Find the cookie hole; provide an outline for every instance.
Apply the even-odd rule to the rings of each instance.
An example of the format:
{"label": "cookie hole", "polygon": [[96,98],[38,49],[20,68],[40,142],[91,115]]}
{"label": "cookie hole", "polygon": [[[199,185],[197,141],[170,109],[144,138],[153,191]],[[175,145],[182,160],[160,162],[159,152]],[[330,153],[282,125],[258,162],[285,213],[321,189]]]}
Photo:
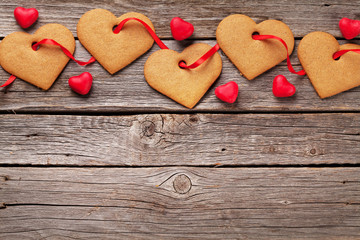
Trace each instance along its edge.
{"label": "cookie hole", "polygon": [[34,47],[34,45],[38,43],[37,42],[33,42],[32,44],[32,48],[35,52],[36,51],[40,48],[40,45],[37,46],[35,50]]}
{"label": "cookie hole", "polygon": [[338,57],[333,59],[336,61],[340,60],[340,57]]}
{"label": "cookie hole", "polygon": [[118,25],[115,25],[115,27],[114,25],[112,29],[113,33],[118,34],[120,32],[115,32],[115,28],[116,29]]}
{"label": "cookie hole", "polygon": [[260,35],[258,31],[257,33],[256,31],[252,33],[252,38],[255,39],[254,36],[259,35]]}
{"label": "cookie hole", "polygon": [[252,33],[252,37],[256,35],[260,35],[258,31],[257,33],[256,31]]}
{"label": "cookie hole", "polygon": [[178,63],[178,65],[181,69],[185,69],[186,68],[181,66],[184,64],[186,65],[186,62],[182,60]]}

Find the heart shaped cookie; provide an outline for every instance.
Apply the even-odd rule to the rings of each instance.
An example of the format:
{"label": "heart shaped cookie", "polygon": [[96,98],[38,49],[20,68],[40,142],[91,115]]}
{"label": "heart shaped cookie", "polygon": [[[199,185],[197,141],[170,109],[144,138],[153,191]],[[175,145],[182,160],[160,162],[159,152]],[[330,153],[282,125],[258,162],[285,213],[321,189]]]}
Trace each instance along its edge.
{"label": "heart shaped cookie", "polygon": [[188,108],[193,108],[219,76],[222,68],[222,61],[220,55],[216,53],[198,67],[194,69],[183,69],[179,67],[179,62],[183,61],[188,64],[191,64],[200,58],[204,54],[211,49],[210,45],[202,43],[197,43],[188,47],[181,53],[168,49],[158,50],[151,55],[146,62],[144,68],[144,72],[145,78],[149,85],[156,90]]}
{"label": "heart shaped cookie", "polygon": [[40,41],[43,39],[52,39],[59,43],[73,53],[75,49],[75,40],[70,30],[59,24],[48,24],[41,27],[32,35],[22,32],[17,32],[10,34],[4,38],[0,44],[0,61],[2,68],[11,74],[32,84],[44,90],[48,90],[66,65],[69,60],[60,47],[51,45],[41,45],[37,51],[32,49],[32,44]]}
{"label": "heart shaped cookie", "polygon": [[247,16],[239,14],[235,14],[227,17],[221,21],[216,30],[216,38],[222,50],[245,77],[249,80],[251,80],[266,71],[283,61],[287,56],[284,46],[278,41],[274,39],[262,40],[254,40],[251,36],[255,33],[262,35],[273,35],[282,38],[287,44],[290,55],[294,47],[294,37],[289,27],[281,21],[273,20],[267,20],[257,24],[252,19]]}
{"label": "heart shaped cookie", "polygon": [[154,40],[143,25],[136,21],[130,21],[125,24],[121,31],[116,35],[113,31],[113,27],[117,25],[124,19],[132,17],[141,19],[145,22],[155,31],[152,22],[145,16],[139,13],[131,12],[125,14],[118,18],[110,12],[104,9],[95,9],[85,13],[80,19],[77,25],[77,31],[78,37],[81,43],[95,58],[110,74],[113,74],[126,66],[145,53],[152,47]]}
{"label": "heart shaped cookie", "polygon": [[340,57],[339,60],[333,60],[333,54],[338,51],[345,49],[360,49],[360,45],[352,44],[345,44],[340,46],[336,39],[330,34],[323,32],[313,32],[308,34],[300,41],[298,49],[298,57],[313,86],[320,97],[320,98],[324,98],[332,96],[360,85],[360,53],[349,52]]}

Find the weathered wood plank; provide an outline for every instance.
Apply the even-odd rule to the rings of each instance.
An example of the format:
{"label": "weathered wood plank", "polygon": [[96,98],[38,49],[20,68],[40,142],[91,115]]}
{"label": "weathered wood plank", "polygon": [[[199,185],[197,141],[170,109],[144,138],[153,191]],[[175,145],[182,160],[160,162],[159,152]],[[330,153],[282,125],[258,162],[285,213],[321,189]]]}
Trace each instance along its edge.
{"label": "weathered wood plank", "polygon": [[340,164],[346,163],[353,164],[360,164],[360,113],[348,113],[346,114],[238,114],[157,115],[110,116],[12,115],[0,115],[0,163],[5,164],[77,165],[156,166],[179,165],[183,166],[204,165],[265,165]]}
{"label": "weathered wood plank", "polygon": [[[160,48],[154,46],[151,51],[123,70],[112,76],[105,71],[98,63],[85,67],[78,66],[75,62],[70,62],[53,86],[49,91],[45,92],[19,79],[8,90],[0,89],[0,111],[10,111],[21,112],[32,111],[41,112],[45,111],[80,112],[127,112],[150,111],[154,112],[175,111],[189,112],[191,111],[154,90],[146,83],[143,73],[143,66],[149,55]],[[316,93],[307,77],[294,75],[289,72],[285,62],[276,67],[252,81],[247,80],[241,76],[239,72],[224,54],[222,55],[223,63],[222,74],[199,103],[192,111],[230,111],[234,112],[255,111],[360,111],[358,100],[360,96],[360,88],[356,88],[328,99],[321,100]],[[69,77],[79,74],[88,70],[94,77],[93,88],[89,96],[83,97],[73,92],[69,87],[67,82]],[[274,97],[271,90],[273,78],[279,74],[283,74],[298,88],[295,97],[281,99]],[[236,81],[239,85],[240,91],[238,99],[234,104],[227,104],[218,100],[214,93],[214,88],[232,80]],[[88,60],[91,55],[77,42],[76,58],[83,60]],[[179,43],[173,41],[165,41],[170,48],[180,51],[191,42]],[[291,57],[296,69],[301,69],[295,52]],[[10,75],[0,68],[0,79],[4,82]],[[200,41],[213,45],[216,41]],[[359,44],[360,41],[353,41]]]}
{"label": "weathered wood plank", "polygon": [[306,0],[286,1],[279,2],[275,0],[267,1],[237,1],[233,0],[217,1],[146,1],[142,0],[128,1],[104,1],[100,2],[86,0],[69,1],[57,0],[47,1],[25,0],[1,0],[0,19],[1,23],[0,32],[0,36],[5,36],[10,33],[22,29],[17,25],[13,15],[13,11],[17,6],[34,7],[38,9],[40,17],[38,23],[29,31],[32,32],[40,26],[47,23],[59,23],[65,25],[76,35],[76,25],[80,17],[86,12],[95,8],[104,8],[109,10],[119,16],[126,12],[133,11],[139,12],[145,14],[152,20],[159,35],[167,38],[171,37],[169,22],[174,17],[179,16],[192,23],[195,28],[194,38],[215,38],[215,34],[216,28],[219,22],[228,15],[238,13],[248,15],[258,22],[268,19],[276,19],[284,21],[293,30],[295,37],[301,37],[312,31],[326,31],[338,37],[342,37],[338,27],[338,21],[343,17],[359,19],[360,15],[359,10],[360,4],[359,0],[347,1],[335,0],[323,1]]}
{"label": "weathered wood plank", "polygon": [[360,170],[356,168],[204,168],[74,168],[0,168],[0,203],[3,207],[0,211],[0,239],[7,239],[37,239],[41,238],[52,239],[117,239],[121,238],[144,239],[304,239],[312,238],[321,239],[360,239],[360,187]]}

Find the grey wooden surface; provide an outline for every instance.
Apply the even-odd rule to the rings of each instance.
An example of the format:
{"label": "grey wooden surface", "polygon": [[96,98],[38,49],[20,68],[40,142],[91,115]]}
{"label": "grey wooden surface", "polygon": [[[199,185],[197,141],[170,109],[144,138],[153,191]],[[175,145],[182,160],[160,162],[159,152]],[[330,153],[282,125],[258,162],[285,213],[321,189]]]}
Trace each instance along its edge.
{"label": "grey wooden surface", "polygon": [[232,168],[227,169],[215,168],[168,168],[57,168],[55,172],[52,168],[9,168],[4,170],[0,176],[7,179],[0,182],[2,201],[6,203],[1,210],[0,239],[24,238],[41,239],[123,239],[127,238],[148,239],[244,239],[252,238],[261,239],[306,239],[310,238],[327,239],[360,239],[359,222],[359,197],[360,170],[353,168]]}
{"label": "grey wooden surface", "polygon": [[[44,92],[19,79],[9,88],[0,90],[0,239],[277,239],[360,239],[360,181],[359,177],[360,125],[360,87],[324,100],[319,99],[306,76],[296,76],[289,73],[284,62],[252,81],[247,81],[222,53],[223,69],[220,77],[194,109],[188,110],[150,88],[143,77],[143,66],[147,58],[159,48],[155,45],[151,50],[128,67],[111,76],[97,62],[84,68],[71,61],[50,90]],[[170,48],[180,51],[193,42],[204,42],[214,46],[216,25],[227,15],[235,13],[247,14],[257,22],[268,19],[279,19],[289,25],[296,37],[295,50],[303,36],[312,31],[325,31],[335,35],[341,44],[346,43],[338,28],[338,21],[343,17],[360,19],[359,1],[145,1],[141,0],[93,1],[20,1],[0,0],[0,39],[13,32],[21,30],[13,18],[13,11],[16,6],[37,7],[40,15],[38,22],[26,32],[31,33],[46,23],[61,23],[70,29],[76,38],[76,24],[82,14],[94,8],[105,8],[118,15],[135,10],[146,15],[152,20],[157,32]],[[169,25],[171,19],[178,16],[194,24],[195,32],[190,41],[180,42],[172,41]],[[94,77],[93,88],[89,96],[79,96],[66,85],[68,78],[88,70]],[[297,87],[297,93],[293,98],[276,99],[271,93],[272,79],[282,73]],[[232,80],[239,84],[239,98],[233,105],[220,102],[214,95],[214,88]],[[81,60],[87,60],[90,56],[77,40],[75,56]],[[0,83],[5,82],[10,75],[0,68]],[[291,57],[296,69],[301,69],[295,51]],[[351,42],[360,44],[359,37]]]}
{"label": "grey wooden surface", "polygon": [[339,114],[325,113],[323,114],[248,114],[244,115],[230,114],[198,114],[184,115],[154,114],[123,116],[111,116],[7,115],[0,116],[0,157],[0,164],[20,164],[89,166],[93,165],[102,166],[163,166],[174,165],[178,166],[221,165],[293,165],[316,164],[360,164],[360,157],[360,113],[345,113]]}

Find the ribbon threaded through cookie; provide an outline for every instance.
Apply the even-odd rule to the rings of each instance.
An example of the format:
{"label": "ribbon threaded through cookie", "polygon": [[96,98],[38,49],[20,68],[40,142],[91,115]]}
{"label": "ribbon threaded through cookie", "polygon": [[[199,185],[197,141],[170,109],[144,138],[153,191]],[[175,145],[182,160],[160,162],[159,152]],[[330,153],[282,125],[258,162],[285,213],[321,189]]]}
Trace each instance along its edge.
{"label": "ribbon threaded through cookie", "polygon": [[[40,44],[45,44],[59,46],[66,56],[73,60],[77,63],[82,66],[85,66],[96,61],[97,60],[93,57],[92,57],[86,62],[80,61],[75,59],[73,55],[71,54],[69,50],[54,40],[52,39],[42,39],[42,40],[36,43],[32,46],[33,51],[37,51],[37,49]],[[16,78],[16,76],[12,75],[11,75],[7,81],[2,85],[0,87],[5,87],[11,84]]]}
{"label": "ribbon threaded through cookie", "polygon": [[333,58],[334,60],[340,57],[346,53],[349,52],[355,52],[360,54],[360,49],[343,49],[345,50],[340,50],[336,52],[333,54]]}
{"label": "ribbon threaded through cookie", "polygon": [[139,22],[144,26],[151,36],[159,46],[162,49],[169,49],[160,39],[152,29],[149,25],[142,20],[137,18],[131,17],[132,18],[127,18],[121,21],[117,27],[112,31],[116,34],[117,34],[120,32],[123,27],[125,23],[131,20],[135,20]]}
{"label": "ribbon threaded through cookie", "polygon": [[306,74],[304,70],[301,70],[297,72],[294,69],[291,63],[288,50],[288,47],[286,43],[282,38],[272,35],[254,35],[251,37],[255,40],[259,40],[274,39],[280,41],[286,49],[287,55],[287,65],[290,72],[294,74],[300,75],[304,75]]}
{"label": "ribbon threaded through cookie", "polygon": [[[127,18],[121,21],[116,27],[113,31],[116,35],[120,32],[123,27],[125,23],[131,20],[135,20],[139,22],[144,26],[151,36],[159,46],[162,49],[169,49],[160,39],[152,29],[149,25],[140,19],[132,17],[131,18]],[[218,51],[220,47],[218,46],[220,45],[216,44],[207,52],[196,61],[190,65],[186,65],[184,62],[180,62],[179,65],[181,68],[188,69],[193,69],[199,66],[214,54]]]}
{"label": "ribbon threaded through cookie", "polygon": [[37,51],[37,47],[41,44],[45,44],[59,46],[66,56],[73,60],[77,63],[82,66],[85,66],[96,61],[97,60],[93,57],[92,57],[86,62],[80,61],[75,59],[73,55],[70,52],[70,51],[60,44],[54,40],[52,39],[42,39],[42,40],[33,45],[32,48],[35,51]]}
{"label": "ribbon threaded through cookie", "polygon": [[[32,48],[35,52],[40,44],[46,44],[59,46],[66,56],[73,60],[81,66],[85,66],[96,61],[95,57],[91,57],[87,62],[76,60],[69,50],[54,40],[52,39],[42,39],[42,40],[33,45]],[[123,20],[119,23],[119,25],[112,31],[116,34],[120,32],[123,27],[125,23],[131,20],[135,20],[141,23],[146,29],[161,49],[169,49],[160,39],[152,29],[149,25],[140,19],[136,18],[127,18]],[[199,66],[219,50],[219,45],[215,44],[211,49],[202,56],[196,61],[190,65],[186,65],[184,62],[180,62],[179,65],[182,68],[189,69],[193,69]],[[9,79],[2,85],[0,87],[5,87],[11,84],[17,77],[12,74]]]}
{"label": "ribbon threaded through cookie", "polygon": [[214,54],[219,50],[220,46],[216,43],[212,48],[196,61],[190,65],[186,65],[183,61],[179,63],[179,66],[182,68],[189,69],[193,69],[199,66]]}

